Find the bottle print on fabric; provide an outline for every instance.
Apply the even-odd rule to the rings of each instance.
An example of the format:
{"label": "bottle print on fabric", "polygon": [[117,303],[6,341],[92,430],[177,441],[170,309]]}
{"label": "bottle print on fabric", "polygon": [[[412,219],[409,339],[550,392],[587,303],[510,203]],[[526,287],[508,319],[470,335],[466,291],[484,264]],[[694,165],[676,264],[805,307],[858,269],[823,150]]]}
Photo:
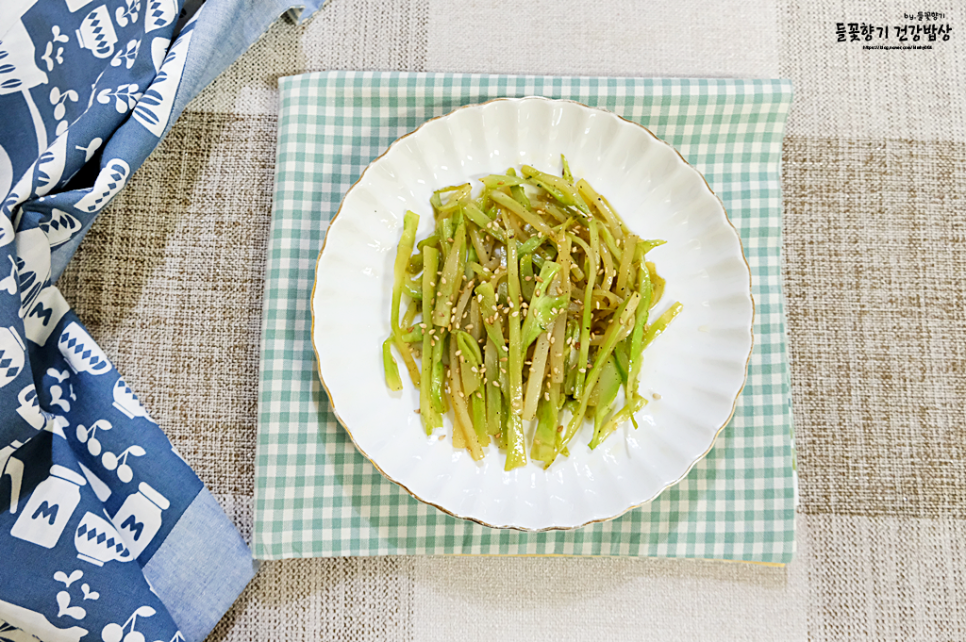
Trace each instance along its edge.
{"label": "bottle print on fabric", "polygon": [[148,484],[141,482],[138,487],[138,491],[129,495],[112,519],[112,521],[131,552],[132,557],[136,559],[150,543],[161,527],[162,521],[162,511],[167,510],[170,505],[167,499]]}
{"label": "bottle print on fabric", "polygon": [[84,477],[69,469],[55,464],[50,468],[50,476],[33,491],[22,513],[15,523],[10,534],[14,537],[51,550],[56,546],[69,520],[80,501],[80,487],[87,485]]}

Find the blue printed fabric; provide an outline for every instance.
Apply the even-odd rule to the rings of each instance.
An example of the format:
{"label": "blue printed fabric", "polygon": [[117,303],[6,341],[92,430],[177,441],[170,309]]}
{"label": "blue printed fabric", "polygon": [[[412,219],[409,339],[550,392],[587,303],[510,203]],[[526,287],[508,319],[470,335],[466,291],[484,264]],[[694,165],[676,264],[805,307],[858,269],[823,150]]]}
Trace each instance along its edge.
{"label": "blue printed fabric", "polygon": [[191,97],[250,45],[290,5],[270,0],[210,0],[189,17],[182,9],[182,0],[0,0],[0,640],[139,642],[202,639],[252,577],[254,568],[249,550],[205,487],[173,447],[54,285],[95,218],[153,150]]}

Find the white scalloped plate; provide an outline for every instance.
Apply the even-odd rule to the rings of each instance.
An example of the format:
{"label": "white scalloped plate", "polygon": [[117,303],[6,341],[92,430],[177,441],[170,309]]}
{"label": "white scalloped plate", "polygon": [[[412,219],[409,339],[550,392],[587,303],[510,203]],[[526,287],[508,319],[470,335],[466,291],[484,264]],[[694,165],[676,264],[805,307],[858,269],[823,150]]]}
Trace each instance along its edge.
{"label": "white scalloped plate", "polygon": [[[313,335],[321,378],[336,414],[361,452],[386,476],[417,498],[450,514],[495,527],[534,530],[569,528],[612,518],[651,499],[682,478],[706,454],[732,414],[745,379],[752,343],[753,304],[749,270],[737,232],[703,177],[672,148],[645,129],[612,113],[567,101],[527,98],[498,100],[463,108],[427,123],[393,143],[348,192],[328,229],[318,263],[312,301]],[[417,413],[419,395],[401,367],[405,389],[392,394],[384,384],[380,346],[389,333],[393,261],[406,209],[420,214],[419,239],[432,230],[431,191],[526,164],[559,174],[561,153],[565,154],[576,177],[584,177],[610,201],[637,235],[668,240],[648,255],[668,284],[655,314],[679,300],[685,307],[669,328],[646,351],[640,390],[651,402],[638,414],[639,430],[625,424],[594,452],[587,447],[591,431],[587,423],[570,446],[570,458],[560,458],[548,471],[535,463],[504,473],[504,455],[492,446],[479,464],[451,445],[449,419],[443,424],[447,439],[425,437]]]}

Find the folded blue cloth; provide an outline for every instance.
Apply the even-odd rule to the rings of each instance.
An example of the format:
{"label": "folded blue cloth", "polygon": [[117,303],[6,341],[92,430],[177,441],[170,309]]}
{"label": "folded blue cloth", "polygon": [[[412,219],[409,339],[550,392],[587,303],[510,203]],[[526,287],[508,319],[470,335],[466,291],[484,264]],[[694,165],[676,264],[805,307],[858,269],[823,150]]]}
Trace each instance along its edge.
{"label": "folded blue cloth", "polygon": [[[0,640],[21,640],[25,632],[44,640],[165,641],[203,639],[253,576],[255,568],[250,551],[208,491],[176,451],[54,285],[95,218],[161,140],[189,100],[253,43],[293,3],[282,0],[210,0],[190,15],[178,0],[1,0],[0,5],[0,625]],[[305,17],[322,3],[309,1]]]}

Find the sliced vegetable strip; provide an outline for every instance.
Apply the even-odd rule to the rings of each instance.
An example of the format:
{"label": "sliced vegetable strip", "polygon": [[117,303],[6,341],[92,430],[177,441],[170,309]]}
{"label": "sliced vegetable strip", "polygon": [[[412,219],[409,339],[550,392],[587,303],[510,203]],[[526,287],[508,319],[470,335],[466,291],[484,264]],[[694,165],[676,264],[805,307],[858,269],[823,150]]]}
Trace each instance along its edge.
{"label": "sliced vegetable strip", "polygon": [[[482,194],[474,196],[471,182],[437,189],[429,200],[433,215],[430,235],[416,243],[419,215],[407,210],[393,266],[390,335],[382,344],[383,367],[388,388],[398,392],[404,387],[393,350],[397,351],[419,391],[421,421],[427,436],[444,428],[443,416],[452,408],[452,442],[455,449],[466,449],[475,462],[482,459],[492,443],[505,452],[505,470],[513,470],[528,463],[525,422],[535,421],[528,458],[549,467],[559,455],[567,456],[586,417],[594,421],[589,446],[593,450],[629,420],[647,404],[639,389],[645,351],[683,309],[677,302],[652,319],[651,311],[660,301],[665,285],[647,254],[665,241],[645,240],[630,232],[613,206],[584,179],[576,179],[565,157],[562,177],[527,165],[481,178]],[[624,405],[614,411],[621,385],[624,389]]]}

